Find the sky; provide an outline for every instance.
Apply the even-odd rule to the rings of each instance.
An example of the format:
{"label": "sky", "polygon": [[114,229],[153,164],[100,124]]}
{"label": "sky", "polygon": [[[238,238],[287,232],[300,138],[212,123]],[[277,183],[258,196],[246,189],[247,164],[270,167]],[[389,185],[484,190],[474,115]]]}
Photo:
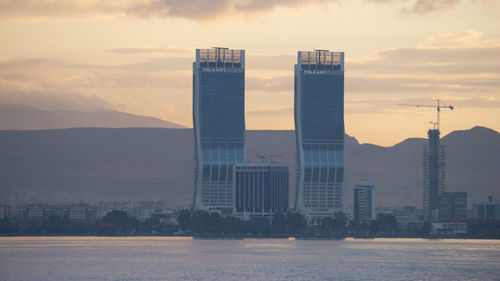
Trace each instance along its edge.
{"label": "sky", "polygon": [[409,137],[424,137],[436,117],[436,109],[402,106],[397,104],[435,104],[438,97],[443,105],[454,105],[454,110],[441,110],[441,130],[443,135],[455,130],[463,130],[479,125],[500,131],[500,0],[190,0],[0,0],[0,103],[23,104],[49,110],[72,110],[87,111],[110,109],[154,117],[192,127],[192,64],[196,49],[217,46],[246,50],[246,129],[293,130],[293,67],[299,50],[325,49],[345,52],[345,131],[362,142],[390,146]]}

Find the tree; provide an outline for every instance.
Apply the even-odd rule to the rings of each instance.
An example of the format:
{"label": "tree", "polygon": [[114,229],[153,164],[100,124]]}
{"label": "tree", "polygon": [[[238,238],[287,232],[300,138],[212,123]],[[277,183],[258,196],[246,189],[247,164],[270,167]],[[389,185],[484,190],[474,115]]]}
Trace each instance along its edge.
{"label": "tree", "polygon": [[418,232],[420,236],[421,235],[424,236],[428,236],[430,233],[432,229],[432,224],[428,222],[424,222],[420,228]]}
{"label": "tree", "polygon": [[182,230],[189,230],[192,226],[192,221],[191,212],[188,210],[181,210],[179,213],[177,220],[177,221],[180,226]]}
{"label": "tree", "polygon": [[284,234],[287,230],[286,224],[287,220],[285,216],[280,212],[277,212],[272,218],[271,232],[274,234]]}
{"label": "tree", "polygon": [[339,212],[335,213],[335,218],[333,221],[333,230],[335,233],[336,234],[340,236],[344,236],[346,231],[347,225],[348,220],[346,215],[342,212]]}
{"label": "tree", "polygon": [[332,235],[334,228],[334,220],[330,217],[323,217],[320,223],[319,229],[320,227],[321,234],[329,236]]}
{"label": "tree", "polygon": [[249,231],[254,234],[264,235],[267,234],[271,233],[271,224],[269,220],[269,219],[262,217],[252,217],[248,223],[249,227]]}
{"label": "tree", "polygon": [[114,210],[107,213],[100,221],[99,226],[100,231],[109,234],[121,234],[132,233],[136,232],[136,227],[139,225],[139,221],[134,217],[128,216],[126,212],[118,210]]}
{"label": "tree", "polygon": [[377,214],[376,220],[371,221],[369,225],[369,229],[371,234],[374,235],[380,234],[385,235],[392,235],[398,232],[400,230],[399,229],[396,217],[390,214],[378,213],[380,214]]}
{"label": "tree", "polygon": [[19,229],[17,228],[19,228],[9,217],[5,217],[2,219],[0,219],[0,233],[5,234],[17,233]]}
{"label": "tree", "polygon": [[287,215],[287,223],[286,221],[287,229],[287,233],[294,234],[299,234],[304,232],[307,228],[307,222],[305,218],[299,213],[292,212],[288,212]]}

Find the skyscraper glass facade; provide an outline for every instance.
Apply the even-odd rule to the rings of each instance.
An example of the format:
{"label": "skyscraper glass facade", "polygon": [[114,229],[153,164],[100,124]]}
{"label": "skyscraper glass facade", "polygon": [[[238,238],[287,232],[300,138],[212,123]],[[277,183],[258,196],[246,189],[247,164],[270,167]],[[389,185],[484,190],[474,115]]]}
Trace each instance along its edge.
{"label": "skyscraper glass facade", "polygon": [[246,154],[244,138],[245,130],[244,107],[244,79],[245,75],[244,58],[244,50],[231,50],[226,48],[196,49],[196,60],[193,64],[193,122],[195,141],[195,188],[193,204],[193,208],[199,210],[226,210],[232,208],[234,203],[233,184],[233,164],[246,161]]}
{"label": "skyscraper glass facade", "polygon": [[308,52],[298,52],[298,62],[295,66],[295,85],[294,112],[297,143],[297,167],[296,209],[304,214],[310,222],[315,222],[324,217],[333,216],[336,211],[341,211],[343,206],[344,154],[344,52],[331,52],[324,50],[316,50]]}

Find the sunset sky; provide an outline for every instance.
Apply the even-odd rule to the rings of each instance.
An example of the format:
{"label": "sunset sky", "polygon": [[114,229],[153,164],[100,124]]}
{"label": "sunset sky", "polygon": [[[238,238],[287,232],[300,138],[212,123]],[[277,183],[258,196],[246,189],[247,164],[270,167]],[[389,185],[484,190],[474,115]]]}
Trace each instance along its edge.
{"label": "sunset sky", "polygon": [[113,109],[130,113],[156,117],[192,127],[192,65],[196,48],[219,46],[246,50],[246,129],[293,129],[293,68],[298,50],[326,49],[345,52],[345,116],[346,132],[360,141],[389,146],[409,137],[425,137],[431,121],[435,121],[435,109],[402,107],[398,103],[434,104],[434,98],[440,98],[443,104],[455,105],[455,110],[442,110],[442,134],[479,125],[500,131],[500,1],[493,0],[210,0],[0,0],[0,103],[23,104],[49,110],[80,110]]}

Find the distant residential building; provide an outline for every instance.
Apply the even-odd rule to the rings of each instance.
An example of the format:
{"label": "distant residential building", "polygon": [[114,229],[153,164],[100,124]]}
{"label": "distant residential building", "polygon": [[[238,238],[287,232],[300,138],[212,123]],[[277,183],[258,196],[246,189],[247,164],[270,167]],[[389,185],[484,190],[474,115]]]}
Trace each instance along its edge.
{"label": "distant residential building", "polygon": [[[161,201],[135,201],[133,202],[100,202],[97,207],[96,214],[97,218],[101,218],[111,211],[123,211],[127,213],[127,215],[135,217],[141,221],[146,220],[150,218],[154,215],[165,214],[173,214],[176,209],[166,204],[168,203]],[[178,208],[183,209],[189,208],[185,206],[184,206]]]}
{"label": "distant residential building", "polygon": [[344,155],[344,52],[331,52],[327,50],[316,50],[312,51],[299,51],[294,77],[294,113],[297,148],[296,199],[295,208],[305,216],[309,223],[316,224],[326,217],[333,218],[335,212],[343,211]]}
{"label": "distant residential building", "polygon": [[371,182],[367,181],[363,181],[355,186],[354,191],[354,202],[353,217],[355,222],[360,223],[370,220],[375,218],[374,197],[374,186]]}
{"label": "distant residential building", "polygon": [[44,207],[43,205],[33,204],[28,207],[28,217],[31,218],[40,218],[44,217]]}
{"label": "distant residential building", "polygon": [[399,222],[403,224],[414,223],[422,223],[424,219],[423,217],[422,210],[417,209],[417,207],[413,206],[399,206],[395,207],[394,215],[398,221]]}
{"label": "distant residential building", "polygon": [[85,204],[74,204],[76,205],[72,205],[68,206],[68,218],[71,220],[84,221],[95,221],[97,218],[97,209],[96,207]]}
{"label": "distant residential building", "polygon": [[432,223],[431,234],[434,235],[440,235],[453,236],[459,234],[467,234],[468,232],[468,224],[465,222],[449,222],[447,223]]}
{"label": "distant residential building", "polygon": [[51,216],[55,216],[63,218],[67,218],[71,220],[81,220],[94,221],[96,220],[97,208],[86,204],[57,205],[41,204],[27,204],[29,205],[17,206],[17,215],[24,218],[38,220],[47,219]]}
{"label": "distant residential building", "polygon": [[284,213],[288,211],[289,193],[289,172],[287,166],[277,163],[262,160],[252,163],[238,163],[234,165],[234,186],[235,200],[234,205],[235,215],[246,220],[256,216],[272,216],[277,213]]}
{"label": "distant residential building", "polygon": [[473,217],[477,219],[493,219],[500,220],[500,202],[493,202],[493,198],[490,194],[490,196],[488,196],[488,201],[484,202],[476,203],[473,206]]}
{"label": "distant residential building", "polygon": [[467,219],[467,192],[443,192],[439,197],[439,206],[438,210],[439,218],[438,216],[439,221],[455,220],[460,219]]}
{"label": "distant residential building", "polygon": [[86,218],[86,207],[84,206],[80,206],[76,205],[78,206],[73,206],[69,208],[69,219],[74,220],[85,220]]}
{"label": "distant residential building", "polygon": [[433,216],[433,212],[436,213],[439,207],[439,195],[445,190],[445,155],[444,146],[440,144],[440,131],[437,129],[432,129],[428,131],[428,144],[424,148],[423,179],[423,204],[425,215],[425,221],[431,221]]}
{"label": "distant residential building", "polygon": [[233,182],[233,164],[246,161],[245,136],[245,51],[217,47],[210,49],[196,49],[196,60],[193,64],[193,125],[195,141],[195,160],[194,179],[195,183],[193,203],[193,209],[220,212],[231,212],[234,203]]}
{"label": "distant residential building", "polygon": [[0,205],[0,219],[2,219],[6,217],[10,217],[11,215],[11,207],[7,205]]}
{"label": "distant residential building", "polygon": [[56,212],[55,208],[52,206],[45,204],[35,203],[16,207],[18,216],[23,217],[30,219],[41,219],[48,218],[48,217]]}
{"label": "distant residential building", "polygon": [[134,202],[99,202],[97,208],[97,218],[101,218],[105,216],[108,213],[115,210],[122,211],[126,212],[129,215],[133,215],[134,210],[135,206]]}
{"label": "distant residential building", "polygon": [[375,210],[376,215],[381,214],[386,214],[390,215],[395,216],[398,222],[402,224],[417,223],[424,223],[424,214],[423,209],[419,209],[414,206],[396,206],[394,207],[376,207]]}

